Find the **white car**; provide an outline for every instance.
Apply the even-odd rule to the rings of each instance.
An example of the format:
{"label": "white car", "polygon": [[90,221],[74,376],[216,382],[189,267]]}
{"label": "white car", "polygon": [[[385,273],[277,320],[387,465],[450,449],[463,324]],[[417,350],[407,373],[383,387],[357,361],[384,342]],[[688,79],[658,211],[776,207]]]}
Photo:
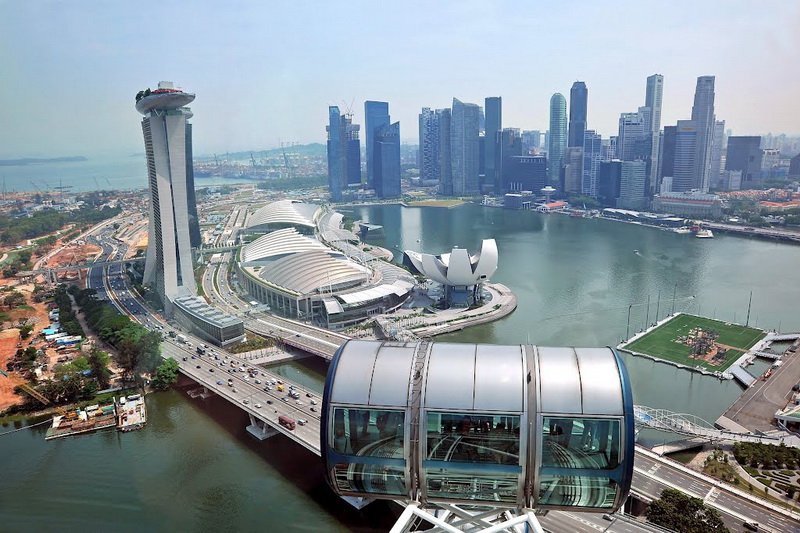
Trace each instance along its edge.
{"label": "white car", "polygon": [[263,406],[259,403],[256,403],[254,406],[255,408],[259,409]]}

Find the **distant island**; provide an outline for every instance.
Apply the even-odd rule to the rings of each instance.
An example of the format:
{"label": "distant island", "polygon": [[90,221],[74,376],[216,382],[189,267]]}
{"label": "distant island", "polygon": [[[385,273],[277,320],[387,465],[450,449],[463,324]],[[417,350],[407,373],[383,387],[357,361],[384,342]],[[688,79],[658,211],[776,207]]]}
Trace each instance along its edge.
{"label": "distant island", "polygon": [[28,158],[14,159],[0,160],[0,166],[21,166],[35,164],[45,164],[69,162],[84,162],[89,160],[83,156],[66,156],[68,157],[46,158]]}

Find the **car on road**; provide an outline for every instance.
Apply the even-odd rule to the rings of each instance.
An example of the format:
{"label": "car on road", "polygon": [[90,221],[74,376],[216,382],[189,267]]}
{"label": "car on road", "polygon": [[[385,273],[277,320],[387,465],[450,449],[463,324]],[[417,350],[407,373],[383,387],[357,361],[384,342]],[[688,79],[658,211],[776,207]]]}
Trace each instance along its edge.
{"label": "car on road", "polygon": [[199,369],[201,368],[201,365],[197,365],[196,368]]}
{"label": "car on road", "polygon": [[259,403],[256,403],[254,406],[255,408],[259,409],[263,406]]}
{"label": "car on road", "polygon": [[236,393],[239,391],[235,388],[233,388],[230,390],[234,393]]}
{"label": "car on road", "polygon": [[298,419],[297,422],[299,425],[303,426],[307,424],[308,422],[308,420],[304,419]]}
{"label": "car on road", "polygon": [[254,381],[255,383],[260,385],[262,383],[260,379],[256,378]]}
{"label": "car on road", "polygon": [[282,401],[287,402],[289,401],[288,397],[282,397],[282,399],[281,397]]}
{"label": "car on road", "polygon": [[310,398],[314,397],[313,396],[309,391],[307,394],[306,392],[306,396]]}
{"label": "car on road", "polygon": [[311,402],[310,400],[311,405],[315,405],[317,404],[317,400],[312,399]]}
{"label": "car on road", "polygon": [[248,399],[246,397],[244,400],[243,398],[243,403],[247,405],[248,404],[250,403]]}
{"label": "car on road", "polygon": [[183,361],[187,361],[188,359],[185,355],[182,359]]}
{"label": "car on road", "polygon": [[274,402],[271,400],[267,400],[267,404],[271,404],[270,405]]}
{"label": "car on road", "polygon": [[315,412],[317,412],[317,407],[312,406],[310,409],[310,411]]}
{"label": "car on road", "polygon": [[224,384],[222,380],[217,380],[216,383],[218,385],[222,385]]}
{"label": "car on road", "polygon": [[209,368],[209,372],[214,372],[214,368]]}

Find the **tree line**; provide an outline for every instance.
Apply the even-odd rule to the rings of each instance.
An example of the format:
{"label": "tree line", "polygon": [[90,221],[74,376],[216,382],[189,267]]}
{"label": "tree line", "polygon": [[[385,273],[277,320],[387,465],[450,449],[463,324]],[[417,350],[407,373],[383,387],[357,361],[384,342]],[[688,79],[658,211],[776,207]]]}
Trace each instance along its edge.
{"label": "tree line", "polygon": [[71,223],[79,225],[92,225],[117,215],[121,212],[121,208],[111,208],[107,207],[102,209],[85,208],[75,211],[65,212],[48,209],[37,211],[27,216],[20,217],[8,216],[0,216],[0,244],[13,244],[25,239],[33,239],[56,231]]}

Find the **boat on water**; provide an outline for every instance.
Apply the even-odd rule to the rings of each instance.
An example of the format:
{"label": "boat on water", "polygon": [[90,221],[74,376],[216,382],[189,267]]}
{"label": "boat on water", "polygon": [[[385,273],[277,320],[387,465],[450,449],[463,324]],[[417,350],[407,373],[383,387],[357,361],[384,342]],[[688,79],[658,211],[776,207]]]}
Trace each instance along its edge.
{"label": "boat on water", "polygon": [[711,230],[709,229],[701,229],[696,233],[696,237],[699,238],[713,238],[714,236]]}
{"label": "boat on water", "polygon": [[692,229],[688,227],[684,226],[683,227],[675,228],[673,231],[678,234],[688,234],[692,232]]}

